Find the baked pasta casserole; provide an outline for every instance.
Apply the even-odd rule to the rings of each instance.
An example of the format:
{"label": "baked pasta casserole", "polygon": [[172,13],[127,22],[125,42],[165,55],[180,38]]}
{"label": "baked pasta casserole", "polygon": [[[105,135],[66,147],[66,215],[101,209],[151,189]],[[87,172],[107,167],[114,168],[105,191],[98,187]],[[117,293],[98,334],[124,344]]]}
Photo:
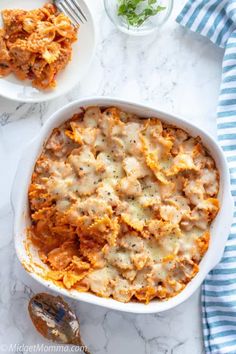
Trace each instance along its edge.
{"label": "baked pasta casserole", "polygon": [[198,265],[208,248],[210,236],[209,228],[219,209],[217,196],[219,188],[219,175],[214,161],[202,144],[200,138],[194,138],[184,131],[152,117],[145,119],[113,107],[104,108],[88,107],[54,130],[45,144],[43,151],[36,162],[29,191],[29,200],[32,225],[29,231],[29,239],[38,250],[41,261],[48,265],[47,278],[63,287],[80,291],[89,291],[103,297],[111,297],[122,302],[134,300],[148,303],[152,299],[167,299],[179,293],[198,272]]}
{"label": "baked pasta casserole", "polygon": [[77,30],[70,21],[70,19],[63,14],[58,12],[55,6],[49,3],[42,8],[29,11],[17,9],[7,9],[2,11],[3,27],[0,31],[0,77],[4,77],[13,72],[19,80],[24,80],[28,79],[32,81],[32,85],[39,89],[50,89],[56,86],[55,76],[62,70],[63,70],[71,59],[72,51],[72,44],[77,38]]}

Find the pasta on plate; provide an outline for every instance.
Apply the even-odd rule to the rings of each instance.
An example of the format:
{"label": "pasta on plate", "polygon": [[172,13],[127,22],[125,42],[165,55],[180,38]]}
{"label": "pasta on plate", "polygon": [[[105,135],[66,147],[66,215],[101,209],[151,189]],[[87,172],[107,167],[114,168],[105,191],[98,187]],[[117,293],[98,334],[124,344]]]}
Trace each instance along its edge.
{"label": "pasta on plate", "polygon": [[219,209],[217,196],[219,188],[219,175],[214,161],[202,144],[200,138],[194,138],[181,129],[169,125],[155,118],[145,119],[122,111],[115,107],[102,108],[98,107],[88,107],[53,131],[36,163],[29,189],[29,201],[32,224],[27,237],[38,250],[42,262],[48,265],[47,278],[68,289],[75,289],[79,291],[90,291],[102,297],[111,297],[122,302],[134,300],[148,303],[152,299],[167,299],[179,293],[198,272],[198,265],[208,248],[210,236],[209,228]]}
{"label": "pasta on plate", "polygon": [[7,9],[2,11],[3,27],[0,31],[0,77],[4,77],[13,72],[19,80],[23,80],[30,79],[34,87],[42,90],[55,88],[56,84],[55,78],[58,73],[63,70],[71,59],[72,53],[72,44],[77,40],[77,29],[73,26],[68,17],[61,13],[59,13],[54,5],[48,3],[42,8],[29,11],[17,9]]}

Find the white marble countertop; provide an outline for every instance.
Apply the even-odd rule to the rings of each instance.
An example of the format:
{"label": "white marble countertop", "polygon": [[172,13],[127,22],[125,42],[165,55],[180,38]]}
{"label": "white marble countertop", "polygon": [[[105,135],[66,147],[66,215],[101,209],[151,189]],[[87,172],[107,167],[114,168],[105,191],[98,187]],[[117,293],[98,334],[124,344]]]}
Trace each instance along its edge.
{"label": "white marble countertop", "polygon": [[[0,159],[1,163],[0,184],[1,188],[0,209],[0,272],[1,276],[0,309],[0,349],[4,354],[9,352],[5,347],[1,349],[1,344],[12,344],[27,345],[47,343],[32,327],[27,311],[28,300],[33,293],[46,290],[25,273],[17,261],[12,240],[13,234],[12,229],[13,217],[10,205],[10,195],[11,185],[21,152],[27,142],[37,134],[44,121],[58,108],[79,97],[94,95],[108,95],[148,102],[157,107],[183,116],[215,135],[215,113],[220,82],[222,51],[206,40],[181,28],[174,20],[186,0],[176,0],[173,14],[163,29],[151,39],[143,38],[135,39],[124,35],[117,31],[109,21],[104,12],[102,0],[89,0],[89,5],[94,12],[98,27],[99,41],[91,69],[77,88],[65,96],[49,103],[35,104],[31,105],[8,101],[0,97]],[[87,304],[71,302],[81,320],[81,328],[84,340],[94,354],[128,354],[133,352],[137,354],[199,354],[203,352],[201,329],[199,292],[196,292],[187,302],[168,312],[152,315],[135,315],[117,312]],[[17,348],[10,352],[27,353],[27,348]]]}

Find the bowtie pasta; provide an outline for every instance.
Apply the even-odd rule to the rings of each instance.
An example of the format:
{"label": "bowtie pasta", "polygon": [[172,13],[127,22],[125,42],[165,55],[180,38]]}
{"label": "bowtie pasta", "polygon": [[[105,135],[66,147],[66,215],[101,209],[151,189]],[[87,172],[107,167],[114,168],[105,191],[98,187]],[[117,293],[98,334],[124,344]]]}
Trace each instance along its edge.
{"label": "bowtie pasta", "polygon": [[63,14],[58,12],[55,6],[47,3],[44,7],[30,11],[14,9],[7,9],[2,11],[2,15],[4,27],[0,31],[0,77],[4,77],[13,72],[19,80],[31,80],[33,86],[41,90],[54,88],[56,84],[55,76],[62,70],[63,70],[71,59],[72,53],[72,44],[77,38],[77,29],[73,27],[69,19]]}
{"label": "bowtie pasta", "polygon": [[193,138],[181,129],[168,125],[156,118],[144,119],[122,111],[115,107],[103,108],[89,107],[80,114],[76,114],[68,121],[53,131],[36,163],[29,191],[29,199],[32,224],[29,233],[29,238],[38,249],[40,258],[48,267],[47,278],[68,289],[76,289],[80,291],[90,291],[102,297],[111,297],[124,303],[134,299],[147,303],[152,299],[167,299],[179,293],[198,272],[198,265],[207,250],[210,236],[209,228],[219,209],[217,196],[219,188],[219,175],[214,162],[202,144],[200,138]]}

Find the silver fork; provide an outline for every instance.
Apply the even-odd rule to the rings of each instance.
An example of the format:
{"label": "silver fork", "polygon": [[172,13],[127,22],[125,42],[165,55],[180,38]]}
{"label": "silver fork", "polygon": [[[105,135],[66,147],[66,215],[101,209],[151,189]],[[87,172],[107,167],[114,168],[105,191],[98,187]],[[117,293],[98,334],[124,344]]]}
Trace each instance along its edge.
{"label": "silver fork", "polygon": [[54,3],[56,7],[68,17],[69,17],[75,27],[77,27],[82,23],[87,20],[86,16],[80,6],[77,2],[76,0],[53,0]]}

